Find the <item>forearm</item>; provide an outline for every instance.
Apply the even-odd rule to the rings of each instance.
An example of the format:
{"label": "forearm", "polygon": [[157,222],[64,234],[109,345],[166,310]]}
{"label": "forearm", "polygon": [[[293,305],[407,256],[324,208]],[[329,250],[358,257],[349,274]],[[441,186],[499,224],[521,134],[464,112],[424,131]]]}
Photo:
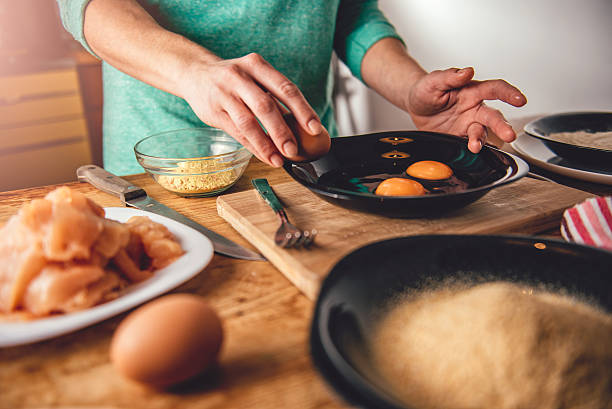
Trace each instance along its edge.
{"label": "forearm", "polygon": [[181,87],[183,76],[188,75],[189,68],[198,62],[209,62],[221,60],[216,55],[182,36],[171,32],[160,26],[147,11],[134,0],[92,0],[88,5],[85,12],[84,29],[85,39],[93,51],[101,58],[116,68],[135,78],[180,97],[184,97]]}
{"label": "forearm", "polygon": [[222,59],[210,51],[182,36],[165,29],[135,0],[92,0],[85,10],[83,31],[86,44],[96,54],[114,67],[135,78],[184,99],[198,118],[206,125],[222,129],[240,142],[263,161],[277,167],[283,166],[282,156],[292,157],[299,153],[295,137],[278,108],[277,100],[283,103],[294,115],[299,124],[313,136],[325,135],[320,120],[297,86],[265,60],[261,55],[254,53],[231,59]]}
{"label": "forearm", "polygon": [[395,105],[406,110],[407,95],[406,90],[408,89],[421,78],[428,73],[409,55],[401,41],[395,38],[384,38],[372,46],[366,53],[363,58],[361,68],[362,78],[367,85]]}

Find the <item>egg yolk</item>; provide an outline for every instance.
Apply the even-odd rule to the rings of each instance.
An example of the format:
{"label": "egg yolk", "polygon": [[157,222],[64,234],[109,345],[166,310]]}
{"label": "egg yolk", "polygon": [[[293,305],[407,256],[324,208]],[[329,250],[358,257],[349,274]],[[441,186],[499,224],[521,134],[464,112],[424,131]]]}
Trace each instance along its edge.
{"label": "egg yolk", "polygon": [[376,189],[374,194],[385,196],[409,196],[424,195],[426,192],[425,188],[419,183],[411,179],[399,178],[389,178],[380,183]]}
{"label": "egg yolk", "polygon": [[414,163],[407,168],[406,173],[411,176],[419,179],[436,180],[448,179],[454,174],[450,167],[443,163],[435,161],[428,160],[426,161],[420,161]]}

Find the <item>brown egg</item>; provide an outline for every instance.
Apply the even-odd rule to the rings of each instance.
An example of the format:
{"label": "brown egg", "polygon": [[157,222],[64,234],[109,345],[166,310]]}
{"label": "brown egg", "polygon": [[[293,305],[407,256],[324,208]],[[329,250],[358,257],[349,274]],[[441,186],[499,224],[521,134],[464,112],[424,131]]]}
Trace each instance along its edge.
{"label": "brown egg", "polygon": [[425,188],[419,183],[411,179],[399,178],[389,178],[380,183],[375,190],[375,194],[386,196],[411,196],[424,195],[426,192]]}
{"label": "brown egg", "polygon": [[317,135],[312,135],[302,128],[297,122],[292,113],[285,113],[283,116],[296,138],[298,145],[298,154],[292,157],[288,157],[291,161],[298,162],[314,160],[326,154],[329,150],[331,146],[331,140],[328,131],[323,128],[323,131]]}
{"label": "brown egg", "polygon": [[175,384],[197,375],[215,362],[222,343],[223,333],[221,322],[215,311],[200,297],[188,294],[174,294],[159,298],[139,308],[125,318],[114,333],[111,343],[110,354],[112,363],[119,372],[128,378],[154,387],[161,388]]}
{"label": "brown egg", "polygon": [[449,178],[454,174],[451,168],[445,164],[440,162],[429,160],[416,162],[407,168],[406,173],[411,176],[416,178],[430,180],[440,180]]}

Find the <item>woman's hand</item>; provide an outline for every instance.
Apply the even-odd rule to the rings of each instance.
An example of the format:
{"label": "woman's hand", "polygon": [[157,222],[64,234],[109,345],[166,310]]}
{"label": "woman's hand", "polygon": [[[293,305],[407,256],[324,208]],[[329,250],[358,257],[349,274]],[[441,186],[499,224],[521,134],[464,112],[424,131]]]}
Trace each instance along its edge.
{"label": "woman's hand", "polygon": [[505,142],[511,142],[516,138],[516,134],[500,112],[485,105],[483,100],[500,100],[517,107],[523,106],[527,102],[525,96],[515,87],[500,79],[495,80],[477,81],[473,80],[474,72],[472,68],[457,69],[453,68],[442,71],[435,71],[423,76],[411,87],[404,109],[409,112],[416,126],[420,129],[447,133],[469,137],[468,148],[475,153],[479,152],[486,140],[488,127]]}
{"label": "woman's hand", "polygon": [[240,58],[224,60],[205,48],[180,35],[164,29],[136,0],[90,0],[85,11],[84,32],[87,42],[98,56],[121,71],[155,87],[185,99],[190,105],[195,113],[205,124],[222,129],[239,141],[261,160],[275,167],[281,167],[284,161],[281,155],[294,156],[298,151],[295,138],[282,117],[280,108],[275,99],[282,102],[294,115],[301,127],[316,136],[323,130],[320,120],[295,84],[275,69],[258,54],[250,54]]}
{"label": "woman's hand", "polygon": [[282,156],[291,157],[296,155],[298,151],[295,137],[282,116],[281,109],[275,99],[281,101],[293,114],[302,127],[314,135],[320,134],[323,129],[319,119],[296,85],[275,69],[260,55],[252,53],[243,57],[227,60],[207,58],[207,61],[192,64],[180,87],[181,96],[188,102],[198,117],[206,124],[226,131],[264,162],[276,167],[282,166],[284,161]]}
{"label": "woman's hand", "polygon": [[473,68],[450,69],[428,73],[408,54],[403,44],[395,38],[385,38],[374,44],[365,54],[361,68],[362,77],[367,84],[388,100],[411,115],[414,123],[419,129],[453,134],[468,137],[468,148],[475,153],[479,152],[486,139],[488,126],[503,140],[507,142],[514,140],[516,136],[512,128],[505,120],[500,112],[485,105],[484,100],[500,100],[519,108],[526,103],[526,98],[518,89],[502,80],[473,81],[474,72]]}

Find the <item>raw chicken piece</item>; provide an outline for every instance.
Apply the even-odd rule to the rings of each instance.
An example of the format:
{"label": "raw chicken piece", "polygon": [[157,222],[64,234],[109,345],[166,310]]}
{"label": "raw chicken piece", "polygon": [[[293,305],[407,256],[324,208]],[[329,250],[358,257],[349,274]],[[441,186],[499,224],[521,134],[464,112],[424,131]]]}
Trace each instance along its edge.
{"label": "raw chicken piece", "polygon": [[122,249],[117,254],[113,259],[113,261],[120,271],[122,275],[132,282],[139,282],[144,280],[152,276],[152,269],[140,269],[135,260],[130,257],[126,250]]}
{"label": "raw chicken piece", "polygon": [[41,244],[35,238],[30,230],[23,226],[19,218],[15,215],[7,224],[0,229],[0,312],[9,312],[16,309],[29,283],[40,271],[46,263]]}
{"label": "raw chicken piece", "polygon": [[133,216],[127,221],[127,225],[133,235],[139,236],[146,254],[151,260],[151,267],[154,269],[162,268],[170,264],[184,253],[180,245],[169,230],[163,225],[154,222],[147,217],[141,216]]}
{"label": "raw chicken piece", "polygon": [[[67,187],[61,187],[51,192],[43,199],[37,199],[24,205],[20,210],[0,231],[0,311],[9,312],[19,307],[27,287],[48,262],[63,262],[77,259],[86,260],[92,256],[92,247],[110,221],[104,220],[104,210],[80,193],[71,190]],[[110,236],[119,238],[120,234],[107,232],[103,237]],[[129,233],[126,228],[122,226],[125,230],[123,242],[127,242]],[[106,250],[103,245],[99,248]]]}
{"label": "raw chicken piece", "polygon": [[89,307],[96,304],[99,300],[81,296],[81,300],[75,300],[76,295],[81,291],[102,278],[106,272],[101,267],[90,265],[64,265],[59,264],[48,264],[29,284],[23,298],[23,307],[36,315],[47,315],[54,312],[66,312]]}
{"label": "raw chicken piece", "polygon": [[75,259],[87,260],[91,255],[91,247],[104,229],[104,210],[82,194],[65,187],[61,187],[49,193],[44,199],[33,200],[30,204],[24,205],[18,215],[22,220],[23,224],[29,228],[41,241],[45,257],[51,261],[67,261]]}
{"label": "raw chicken piece", "polygon": [[134,216],[128,220],[127,225],[130,231],[130,238],[126,248],[119,251],[113,259],[114,263],[125,277],[131,281],[136,282],[143,281],[151,276],[154,270],[165,267],[179,257],[184,253],[180,245],[166,227],[152,221],[148,217],[138,216]]}
{"label": "raw chicken piece", "polygon": [[126,224],[104,218],[104,209],[82,194],[67,187],[61,187],[49,193],[44,199],[37,199],[24,205],[0,230],[0,312],[6,317],[20,317],[29,318],[84,309],[107,301],[118,296],[120,290],[130,283],[144,280],[150,277],[154,270],[164,267],[184,253],[180,245],[165,226],[155,223],[146,217],[136,217]]}
{"label": "raw chicken piece", "polygon": [[126,247],[130,239],[130,232],[126,225],[119,222],[107,219],[103,219],[103,229],[94,245],[93,250],[97,253],[107,258],[111,258],[116,255],[119,250]]}

